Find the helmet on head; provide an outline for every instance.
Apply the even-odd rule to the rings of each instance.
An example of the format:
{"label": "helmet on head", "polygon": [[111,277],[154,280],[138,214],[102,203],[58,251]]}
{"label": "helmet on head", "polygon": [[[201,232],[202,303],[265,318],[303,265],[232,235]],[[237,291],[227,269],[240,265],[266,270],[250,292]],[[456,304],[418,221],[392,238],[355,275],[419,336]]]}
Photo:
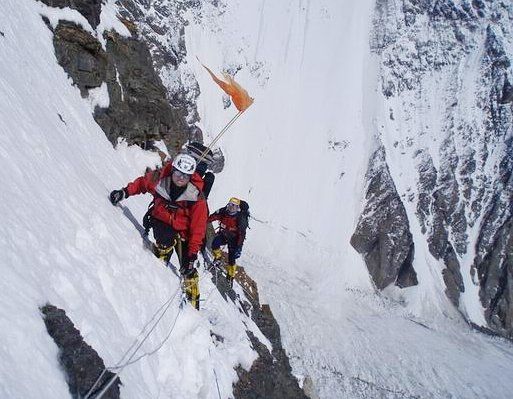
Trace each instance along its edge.
{"label": "helmet on head", "polygon": [[226,206],[226,209],[229,215],[233,215],[237,214],[240,210],[240,200],[237,198],[232,196]]}
{"label": "helmet on head", "polygon": [[178,154],[174,159],[172,163],[173,168],[181,172],[186,174],[191,175],[193,174],[196,168],[196,163],[195,159],[191,156],[187,154]]}
{"label": "helmet on head", "polygon": [[240,206],[240,199],[239,199],[235,197],[231,197],[229,201],[227,202],[230,203],[231,203],[237,206]]}

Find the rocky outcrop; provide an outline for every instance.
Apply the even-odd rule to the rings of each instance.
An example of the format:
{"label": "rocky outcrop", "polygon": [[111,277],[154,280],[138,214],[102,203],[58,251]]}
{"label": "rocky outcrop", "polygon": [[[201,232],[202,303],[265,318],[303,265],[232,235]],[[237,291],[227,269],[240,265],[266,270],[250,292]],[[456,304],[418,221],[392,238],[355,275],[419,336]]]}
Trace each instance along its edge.
{"label": "rocky outcrop", "polygon": [[[80,333],[75,327],[64,311],[52,305],[48,304],[41,308],[41,312],[49,335],[52,337],[59,349],[59,361],[65,373],[71,396],[76,399],[85,397],[105,368],[104,362],[93,348],[84,341]],[[115,399],[119,399],[120,395],[119,386],[121,383],[118,377],[116,380],[105,393],[103,398]],[[103,376],[99,383],[92,393],[92,395],[99,393],[114,376],[113,372],[107,371]]]}
{"label": "rocky outcrop", "polygon": [[504,336],[513,339],[513,314],[512,310],[513,304],[513,218],[510,216],[504,225],[496,232],[494,241],[484,257],[479,260],[477,268],[481,287],[480,294],[482,303],[486,309],[485,316],[491,328]]}
{"label": "rocky outcrop", "polygon": [[[182,108],[187,110],[187,120],[191,125],[200,119],[195,105],[200,90],[192,63],[186,59],[187,51],[185,43],[185,28],[192,20],[196,24],[204,24],[206,29],[212,29],[213,33],[221,29],[222,21],[228,14],[226,11],[229,6],[229,2],[218,0],[151,0],[117,0],[120,12],[123,17],[135,23],[140,36],[149,46],[155,68],[159,73],[161,79],[168,92],[168,98],[173,106]],[[223,71],[234,77],[241,69],[246,69],[260,86],[265,86],[270,76],[270,72],[262,61],[256,60],[244,60],[245,57],[237,57],[224,60]],[[225,109],[231,104],[230,96],[223,96],[222,99]]]}
{"label": "rocky outcrop", "polygon": [[[113,31],[97,33],[105,40],[104,46],[90,33],[73,23],[61,20],[54,32],[54,43],[56,55],[59,63],[69,75],[80,90],[83,97],[91,96],[93,89],[102,88],[101,96],[108,97],[101,106],[96,106],[94,112],[95,119],[102,128],[111,142],[115,144],[120,137],[125,138],[130,143],[140,144],[154,140],[164,140],[173,154],[188,137],[187,108],[183,106],[173,106],[167,91],[154,67],[148,44],[139,37],[136,22],[120,16],[120,19],[131,32],[132,37],[125,37]],[[69,7],[78,11],[88,20],[93,28],[97,28],[100,20],[102,1],[62,0],[41,0],[47,5],[60,8]],[[136,2],[126,1],[126,4]]]}
{"label": "rocky outcrop", "polygon": [[257,285],[246,273],[243,267],[239,267],[236,277],[236,283],[245,290],[245,298],[239,298],[227,283],[224,277],[217,268],[212,269],[213,274],[212,279],[222,296],[227,300],[236,301],[240,304],[239,308],[250,316],[262,333],[270,342],[273,347],[270,353],[267,347],[250,331],[246,331],[254,349],[259,356],[252,365],[249,371],[244,370],[241,366],[236,369],[239,379],[233,386],[233,394],[236,399],[309,399],[299,386],[297,379],[293,376],[288,357],[282,346],[280,328],[268,304],[260,304]]}
{"label": "rocky outcrop", "polygon": [[[493,173],[488,178],[488,184],[483,190],[483,196],[488,200],[481,207],[483,216],[476,245],[476,255],[474,263],[480,283],[480,296],[485,310],[485,315],[490,327],[500,334],[513,339],[513,290],[511,226],[513,211],[513,139],[510,134],[513,123],[513,113],[510,105],[505,102],[505,88],[509,84],[506,76],[511,75],[511,54],[506,53],[504,45],[504,33],[496,31],[489,26],[487,31],[484,61],[488,68],[484,77],[490,86],[486,100],[483,104],[483,110],[486,114],[487,149],[485,156],[495,160]],[[513,10],[510,12],[510,27],[513,20]]]}
{"label": "rocky outcrop", "polygon": [[100,87],[102,83],[107,81],[109,65],[109,61],[106,53],[97,39],[88,32],[73,23],[62,21],[56,28],[54,32],[54,44],[56,56],[59,63],[72,79],[74,84],[79,88],[83,97],[87,97],[89,89]]}
{"label": "rocky outcrop", "polygon": [[168,93],[168,99],[173,106],[186,110],[188,121],[191,125],[200,119],[196,107],[196,100],[200,93],[200,90],[192,69],[188,66],[185,58],[187,54],[185,43],[185,28],[191,15],[195,18],[201,18],[202,8],[211,5],[210,13],[222,12],[218,0],[205,0],[201,2],[194,0],[189,0],[177,2],[173,0],[154,0],[150,2],[143,0],[118,0],[121,15],[128,20],[134,21],[140,36],[147,44],[151,54],[154,68],[158,71],[160,77]]}
{"label": "rocky outcrop", "polygon": [[248,336],[254,349],[259,355],[258,359],[254,362],[249,371],[244,370],[240,367],[236,369],[239,379],[234,387],[233,393],[235,399],[258,399],[262,398],[277,399],[309,399],[306,395],[300,388],[296,379],[292,374],[288,359],[284,350],[281,346],[281,341],[279,327],[267,304],[262,306],[255,320],[257,324],[267,338],[271,340],[273,347],[272,353],[248,330]]}
{"label": "rocky outcrop", "polygon": [[[407,137],[416,170],[411,179],[403,183],[401,187],[411,187],[411,201],[417,201],[416,215],[424,236],[417,238],[427,240],[430,253],[444,266],[442,273],[448,297],[458,307],[461,293],[466,291],[465,283],[479,285],[481,301],[490,327],[504,336],[510,336],[513,331],[510,323],[513,306],[511,299],[512,276],[507,273],[508,261],[496,254],[503,253],[509,236],[507,222],[512,216],[511,156],[513,152],[511,136],[513,121],[511,102],[513,98],[511,57],[513,10],[512,3],[475,0],[471,1],[377,0],[371,48],[380,60],[381,93],[395,124],[389,131],[384,125],[380,126],[379,137]],[[397,151],[385,145],[385,152]],[[391,156],[386,159],[405,159]],[[391,179],[407,178],[399,175]]]}
{"label": "rocky outcrop", "polygon": [[54,32],[54,44],[58,62],[72,78],[74,84],[79,87],[83,96],[88,96],[90,90],[106,83],[109,100],[108,108],[95,107],[94,117],[112,143],[116,143],[121,136],[131,143],[141,143],[151,140],[164,140],[171,150],[176,150],[187,138],[187,127],[184,110],[172,108],[166,97],[166,91],[152,65],[151,57],[145,44],[135,38],[127,38],[111,31],[104,34],[106,41],[105,51],[98,40],[78,26],[69,22],[61,21]]}
{"label": "rocky outcrop", "polygon": [[417,276],[412,264],[414,253],[414,246],[405,209],[393,183],[385,161],[383,149],[379,149],[374,154],[370,162],[367,177],[368,184],[365,197],[365,206],[355,231],[351,238],[351,245],[364,257],[367,267],[375,285],[379,290],[393,283],[400,287],[408,287],[417,284]]}
{"label": "rocky outcrop", "polygon": [[76,10],[82,14],[88,21],[94,29],[99,25],[100,21],[100,17],[103,0],[38,0],[51,7],[63,8],[68,7],[72,9]]}

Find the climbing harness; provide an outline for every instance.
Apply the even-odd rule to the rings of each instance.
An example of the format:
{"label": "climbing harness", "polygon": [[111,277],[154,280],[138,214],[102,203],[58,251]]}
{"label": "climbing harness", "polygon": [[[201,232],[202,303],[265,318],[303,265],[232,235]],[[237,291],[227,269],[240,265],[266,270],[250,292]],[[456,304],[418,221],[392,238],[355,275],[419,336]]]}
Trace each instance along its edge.
{"label": "climbing harness", "polygon": [[[191,280],[184,278],[174,265],[167,258],[166,267],[170,268],[173,272],[180,280],[180,286],[182,289],[182,293],[180,306],[183,306],[188,299],[195,309],[199,310],[200,296],[198,279]],[[138,221],[127,207],[122,204],[116,205],[121,209],[123,213],[131,222],[136,228],[140,234],[143,240],[144,247],[150,250],[154,253],[153,248],[153,244],[148,235],[145,229]],[[173,245],[176,250],[179,260],[182,260],[182,241],[179,235],[178,235]]]}

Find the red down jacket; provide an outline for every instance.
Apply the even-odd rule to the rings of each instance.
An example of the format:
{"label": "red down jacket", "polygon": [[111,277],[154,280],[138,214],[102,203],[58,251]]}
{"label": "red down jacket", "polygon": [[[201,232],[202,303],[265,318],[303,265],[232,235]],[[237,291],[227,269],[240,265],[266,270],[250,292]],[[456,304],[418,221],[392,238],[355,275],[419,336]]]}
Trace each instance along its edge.
{"label": "red down jacket", "polygon": [[220,231],[228,237],[234,240],[234,244],[241,247],[245,239],[246,231],[239,228],[239,214],[231,215],[228,212],[225,207],[219,209],[208,217],[208,222],[219,221]]}
{"label": "red down jacket", "polygon": [[126,190],[129,196],[150,192],[154,197],[154,205],[151,214],[152,217],[170,225],[174,230],[180,234],[182,238],[188,241],[188,255],[193,255],[197,253],[201,247],[205,234],[208,215],[207,204],[202,193],[203,185],[203,181],[198,173],[194,173],[184,192],[183,192],[173,204],[168,194],[170,185],[172,182],[172,165],[170,161],[160,170],[150,171],[127,185]]}

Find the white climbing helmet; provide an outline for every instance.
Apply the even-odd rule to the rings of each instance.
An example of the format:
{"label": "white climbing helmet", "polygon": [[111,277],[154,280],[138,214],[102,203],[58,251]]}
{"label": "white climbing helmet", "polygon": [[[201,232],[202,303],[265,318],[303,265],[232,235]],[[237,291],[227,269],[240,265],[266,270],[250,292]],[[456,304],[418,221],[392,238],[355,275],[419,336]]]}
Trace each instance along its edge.
{"label": "white climbing helmet", "polygon": [[172,163],[173,168],[174,168],[181,172],[185,174],[192,175],[194,172],[196,168],[196,163],[195,159],[191,156],[187,154],[178,154],[174,159]]}

